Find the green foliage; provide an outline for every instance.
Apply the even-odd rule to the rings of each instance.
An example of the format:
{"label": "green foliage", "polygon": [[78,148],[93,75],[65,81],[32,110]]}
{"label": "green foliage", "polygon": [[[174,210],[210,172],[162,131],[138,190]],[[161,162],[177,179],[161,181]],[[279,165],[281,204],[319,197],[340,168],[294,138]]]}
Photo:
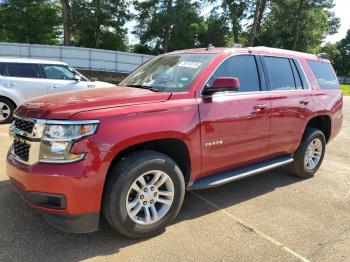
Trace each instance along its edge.
{"label": "green foliage", "polygon": [[[321,43],[327,35],[336,33],[339,27],[340,21],[332,11],[334,0],[175,0],[93,0],[86,1],[75,0],[0,0],[0,41],[46,44],[55,44],[62,43],[62,32],[64,28],[66,38],[64,43],[77,46],[127,51],[150,54],[156,54],[183,49],[201,47],[206,47],[210,44],[217,46],[230,46],[234,43],[262,45],[315,53],[323,52],[328,53],[338,75],[350,75],[350,30],[346,37],[337,44],[327,44],[321,47]],[[133,33],[137,36],[140,42],[132,46],[128,46],[126,22],[134,18],[137,24]],[[128,8],[133,4],[135,8],[135,13],[131,14]],[[203,9],[207,9],[211,8],[207,14],[203,14]]]}
{"label": "green foliage", "polygon": [[134,32],[139,38],[142,45],[144,45],[153,50],[154,53],[159,53],[182,49],[194,47],[198,45],[197,38],[201,28],[202,19],[198,13],[198,4],[190,0],[176,0],[178,1],[168,0],[163,1],[157,0],[151,0],[149,1],[135,1],[134,3],[137,14],[136,19],[138,24],[137,25]]}
{"label": "green foliage", "polygon": [[95,0],[89,1],[71,0],[71,18],[73,41],[77,46],[118,50],[127,50],[126,31],[124,28],[125,23],[130,17],[127,8],[127,2],[122,0]]}
{"label": "green foliage", "polygon": [[[232,34],[233,42],[238,43],[242,43],[246,42],[247,35],[243,30],[242,21],[247,18],[250,1],[242,0],[223,0],[221,6],[223,10],[223,16],[230,25],[231,32]],[[244,40],[244,42],[242,42],[242,37]]]}
{"label": "green foliage", "polygon": [[337,44],[337,48],[339,51],[340,55],[335,59],[334,64],[336,70],[338,75],[345,76],[350,76],[350,28],[347,32],[347,33],[346,37],[339,42]]}
{"label": "green foliage", "polygon": [[325,45],[320,48],[320,53],[326,53],[328,55],[329,59],[333,64],[339,59],[340,55],[340,51],[338,49],[337,44],[327,43]]}
{"label": "green foliage", "polygon": [[226,19],[222,16],[216,15],[218,14],[213,13],[210,17],[202,22],[200,30],[198,36],[199,45],[202,47],[206,47],[210,44],[211,44],[218,47],[222,47],[226,46],[229,41],[230,35],[229,27],[227,26]]}
{"label": "green foliage", "polygon": [[258,44],[274,47],[314,53],[318,50],[320,45],[327,34],[335,33],[339,27],[339,19],[335,18],[333,13],[329,11],[333,6],[333,0],[276,0],[271,3],[270,11],[262,25],[261,33],[258,36]]}
{"label": "green foliage", "polygon": [[348,85],[342,84],[341,86],[340,84],[340,88],[342,91],[343,95],[348,96],[350,96],[350,85]]}
{"label": "green foliage", "polygon": [[0,41],[46,44],[53,44],[57,42],[56,32],[60,22],[59,19],[59,7],[53,1],[47,0],[8,0],[0,2]]}
{"label": "green foliage", "polygon": [[151,48],[150,48],[146,45],[139,44],[135,44],[130,47],[130,51],[134,53],[148,54],[153,55],[155,54]]}

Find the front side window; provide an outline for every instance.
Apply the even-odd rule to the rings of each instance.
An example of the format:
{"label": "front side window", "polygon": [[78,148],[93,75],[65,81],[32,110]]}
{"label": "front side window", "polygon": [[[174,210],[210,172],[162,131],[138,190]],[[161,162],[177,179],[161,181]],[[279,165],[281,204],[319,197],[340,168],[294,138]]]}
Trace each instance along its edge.
{"label": "front side window", "polygon": [[74,80],[75,78],[75,74],[73,71],[69,70],[69,68],[63,65],[44,65],[44,70],[48,79],[52,79],[69,80]]}
{"label": "front side window", "polygon": [[250,55],[238,55],[229,58],[223,62],[210,79],[207,84],[207,86],[211,86],[216,78],[221,77],[233,77],[238,78],[240,82],[240,86],[239,91],[242,92],[249,92],[260,91],[260,84],[256,61],[254,56]]}
{"label": "front side window", "polygon": [[6,76],[15,77],[34,78],[40,78],[40,74],[39,67],[37,64],[33,64],[29,63],[28,64],[22,63],[8,63],[4,66],[3,71],[3,75]]}
{"label": "front side window", "polygon": [[339,89],[338,80],[334,71],[331,64],[313,61],[308,61],[308,63],[317,80],[320,89]]}
{"label": "front side window", "polygon": [[167,92],[178,92],[187,90],[193,81],[203,69],[213,58],[215,54],[169,54],[158,57],[143,65],[123,81],[119,84],[126,86],[149,89],[156,91]]}
{"label": "front side window", "polygon": [[293,71],[288,58],[272,57],[264,57],[266,67],[268,76],[269,78],[270,86],[271,90],[295,90],[296,87],[294,79]]}

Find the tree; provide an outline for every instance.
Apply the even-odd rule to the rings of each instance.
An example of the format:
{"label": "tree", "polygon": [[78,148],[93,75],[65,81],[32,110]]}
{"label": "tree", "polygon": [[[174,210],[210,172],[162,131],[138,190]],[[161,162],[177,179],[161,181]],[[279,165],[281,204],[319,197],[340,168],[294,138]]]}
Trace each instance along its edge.
{"label": "tree", "polygon": [[256,35],[259,33],[262,20],[266,7],[268,0],[256,0],[255,5],[253,18],[253,22],[252,27],[250,32],[248,45],[251,46],[253,46],[255,41]]}
{"label": "tree", "polygon": [[25,43],[52,44],[57,42],[56,32],[57,32],[59,24],[59,9],[54,1],[46,0],[38,0],[34,1],[30,0],[8,0],[0,2],[0,40],[4,41]]}
{"label": "tree", "polygon": [[199,45],[198,40],[198,36],[203,19],[198,16],[198,3],[190,0],[179,0],[175,1],[171,0],[166,0],[162,1],[158,0],[151,0],[149,1],[135,1],[134,5],[137,12],[136,16],[137,24],[134,32],[139,38],[141,44],[146,46],[151,49],[155,53],[163,53],[175,50],[191,48]]}
{"label": "tree", "polygon": [[338,60],[339,60],[340,54],[340,52],[337,46],[337,44],[333,44],[329,42],[320,48],[320,53],[326,53],[328,55],[329,59],[333,64]]}
{"label": "tree", "polygon": [[338,75],[345,76],[350,76],[350,29],[349,29],[346,36],[336,44],[337,48],[339,52],[339,56],[335,57],[334,62],[335,63],[333,63]]}
{"label": "tree", "polygon": [[203,21],[201,25],[200,30],[198,37],[199,45],[202,47],[206,47],[210,44],[215,45],[213,46],[223,47],[227,45],[230,35],[229,27],[228,26],[224,17],[214,12],[207,18],[207,19]]}
{"label": "tree", "polygon": [[61,0],[62,12],[62,17],[64,36],[64,44],[65,46],[69,46],[70,44],[70,39],[71,35],[70,28],[70,5],[69,0]]}
{"label": "tree", "polygon": [[339,21],[330,10],[333,6],[333,0],[274,0],[271,4],[270,11],[264,20],[260,33],[257,38],[257,42],[260,44],[275,47],[295,50],[314,53],[318,51],[321,43],[327,34],[335,33],[339,27]]}
{"label": "tree", "polygon": [[126,22],[130,17],[129,15],[127,1],[119,0],[93,0],[89,1],[71,0],[71,16],[73,40],[77,46],[118,50],[127,50],[126,31],[124,27]]}

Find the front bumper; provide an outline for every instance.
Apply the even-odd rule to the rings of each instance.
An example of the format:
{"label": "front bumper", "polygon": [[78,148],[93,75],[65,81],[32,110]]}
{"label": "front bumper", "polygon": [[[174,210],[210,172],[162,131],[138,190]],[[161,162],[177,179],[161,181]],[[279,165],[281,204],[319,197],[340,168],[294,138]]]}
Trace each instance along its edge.
{"label": "front bumper", "polygon": [[33,208],[40,212],[49,223],[64,231],[77,233],[90,232],[98,230],[100,209],[104,182],[104,176],[99,174],[98,168],[101,164],[92,159],[92,156],[88,154],[84,160],[76,163],[60,165],[46,164],[35,164],[31,166],[26,165],[14,159],[8,154],[6,167],[8,176],[18,190],[25,201]]}

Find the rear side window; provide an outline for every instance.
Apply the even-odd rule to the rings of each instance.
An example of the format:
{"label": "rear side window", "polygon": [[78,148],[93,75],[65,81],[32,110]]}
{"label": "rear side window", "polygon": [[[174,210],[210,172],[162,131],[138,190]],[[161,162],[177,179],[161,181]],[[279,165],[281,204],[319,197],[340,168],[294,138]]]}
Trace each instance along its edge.
{"label": "rear side window", "polygon": [[308,63],[317,80],[320,89],[339,89],[338,80],[331,65],[332,64],[313,61],[308,61]]}
{"label": "rear side window", "polygon": [[293,90],[296,88],[293,71],[290,62],[288,58],[272,57],[266,57],[264,58],[268,76],[269,78],[270,86],[271,90]]}
{"label": "rear side window", "polygon": [[231,57],[224,61],[216,71],[213,75],[208,82],[208,85],[212,85],[215,79],[219,77],[234,77],[239,78],[240,84],[240,92],[245,92],[260,91],[260,84],[256,61],[254,56],[250,55],[240,55]]}
{"label": "rear side window", "polygon": [[15,77],[34,78],[40,78],[40,75],[39,66],[35,64],[29,64],[31,63],[26,64],[18,63],[7,63],[4,69],[4,75],[6,76]]}
{"label": "rear side window", "polygon": [[5,67],[6,64],[4,63],[0,63],[0,75],[4,75],[4,71]]}

